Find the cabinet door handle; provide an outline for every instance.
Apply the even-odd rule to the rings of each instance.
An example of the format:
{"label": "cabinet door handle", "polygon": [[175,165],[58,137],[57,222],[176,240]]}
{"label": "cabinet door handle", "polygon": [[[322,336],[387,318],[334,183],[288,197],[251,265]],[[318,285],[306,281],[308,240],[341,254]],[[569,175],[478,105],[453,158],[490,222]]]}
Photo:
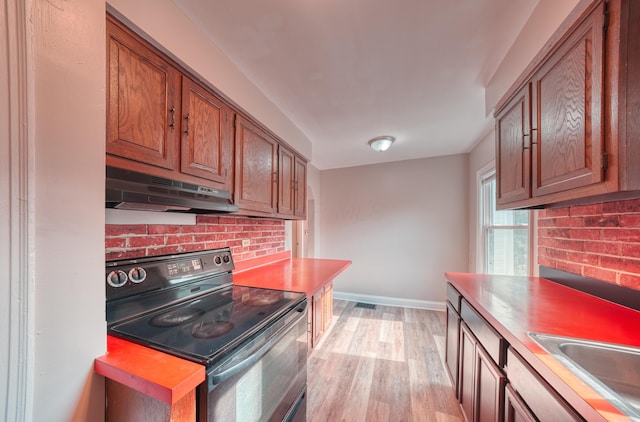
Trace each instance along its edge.
{"label": "cabinet door handle", "polygon": [[530,136],[530,134],[528,133],[523,133],[522,136],[522,149],[525,150],[529,149],[530,148],[528,144],[527,146],[526,139],[526,138]]}
{"label": "cabinet door handle", "polygon": [[171,131],[174,131],[175,127],[175,108],[173,105],[170,110],[169,110],[171,114],[171,118],[169,126],[171,129]]}
{"label": "cabinet door handle", "polygon": [[278,181],[278,173],[276,172],[273,173],[274,181],[276,184]]}
{"label": "cabinet door handle", "polygon": [[[537,143],[536,138],[537,137],[533,136],[531,141],[531,145],[536,145]],[[531,128],[531,132],[533,132],[537,131],[537,128]]]}
{"label": "cabinet door handle", "polygon": [[189,124],[190,116],[191,115],[187,114],[184,119],[185,119],[185,130],[184,134],[188,136],[189,134]]}

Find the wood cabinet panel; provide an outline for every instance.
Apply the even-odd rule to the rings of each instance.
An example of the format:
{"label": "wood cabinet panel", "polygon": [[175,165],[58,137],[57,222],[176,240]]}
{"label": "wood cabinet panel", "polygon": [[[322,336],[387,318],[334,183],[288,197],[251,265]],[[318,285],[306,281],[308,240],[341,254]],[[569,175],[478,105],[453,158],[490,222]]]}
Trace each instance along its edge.
{"label": "wood cabinet panel", "polygon": [[445,355],[445,361],[453,387],[454,387],[456,397],[459,397],[458,380],[459,352],[460,330],[460,319],[458,314],[455,310],[451,303],[447,300],[446,313],[446,332]]}
{"label": "wood cabinet panel", "polygon": [[496,117],[496,166],[497,204],[503,204],[515,201],[529,199],[531,195],[530,144],[529,140],[530,132],[530,84],[527,84]]}
{"label": "wood cabinet panel", "polygon": [[480,422],[501,422],[502,420],[504,401],[504,387],[506,382],[506,378],[483,348],[478,344],[476,347],[476,369],[475,374],[476,378],[474,399],[475,403],[475,421]]}
{"label": "wood cabinet panel", "polygon": [[333,316],[333,283],[330,282],[326,284],[310,298],[312,318],[310,324],[310,340],[309,349],[315,348],[326,332],[330,329]]}
{"label": "wood cabinet panel", "polygon": [[167,169],[173,169],[175,165],[174,158],[177,139],[175,116],[180,114],[178,93],[180,85],[180,76],[178,71],[113,20],[107,19],[107,128],[106,151],[109,154]]}
{"label": "wood cabinet panel", "polygon": [[459,372],[459,394],[458,398],[465,421],[470,422],[474,421],[474,398],[475,366],[476,362],[475,355],[475,346],[476,342],[471,332],[465,323],[461,321],[460,331]]}
{"label": "wood cabinet panel", "polygon": [[460,314],[461,318],[496,363],[500,366],[504,366],[506,345],[504,340],[486,320],[463,298],[461,304],[461,310]]}
{"label": "wood cabinet panel", "polygon": [[233,113],[229,106],[192,80],[184,76],[183,80],[182,95],[182,111],[181,172],[220,183],[227,190],[232,190],[233,140]]}
{"label": "wood cabinet panel", "polygon": [[196,420],[196,397],[195,390],[192,390],[172,405],[159,400],[112,380],[107,378],[105,382],[106,407],[105,418],[106,422],[134,421],[147,422],[187,422]]}
{"label": "wood cabinet panel", "polygon": [[532,142],[534,178],[533,195],[538,196],[567,190],[603,181],[602,159],[604,146],[603,129],[603,33],[604,3],[601,3],[544,64],[533,78],[533,129],[534,141]]}
{"label": "wood cabinet panel", "polygon": [[278,179],[278,214],[291,215],[294,213],[294,198],[295,168],[295,158],[294,154],[284,147],[280,146],[278,150],[278,160],[279,164]]}
{"label": "wood cabinet panel", "polygon": [[294,164],[295,168],[294,169],[294,215],[303,219],[306,219],[307,199],[307,179],[306,181],[307,164],[304,160],[296,156]]}
{"label": "wood cabinet panel", "polygon": [[324,309],[323,320],[324,332],[327,332],[330,328],[333,316],[333,287],[332,282],[324,286],[323,293],[323,301]]}
{"label": "wood cabinet panel", "polygon": [[505,388],[505,405],[504,418],[505,422],[536,422],[536,418],[529,410],[526,405],[513,389],[510,384],[507,384]]}
{"label": "wood cabinet panel", "polygon": [[272,137],[242,116],[237,115],[235,140],[236,156],[235,162],[236,166],[235,185],[236,204],[242,209],[260,212],[272,215],[276,213],[277,207],[278,143]]}
{"label": "wood cabinet panel", "polygon": [[324,333],[324,328],[323,317],[324,309],[323,296],[324,292],[323,289],[318,292],[312,296],[313,320],[312,327],[313,347],[316,347],[320,339]]}
{"label": "wood cabinet panel", "polygon": [[466,421],[481,422],[502,422],[504,399],[504,386],[506,382],[506,378],[493,360],[473,334],[467,324],[463,321],[460,326],[460,354],[459,377],[459,399],[463,415]]}

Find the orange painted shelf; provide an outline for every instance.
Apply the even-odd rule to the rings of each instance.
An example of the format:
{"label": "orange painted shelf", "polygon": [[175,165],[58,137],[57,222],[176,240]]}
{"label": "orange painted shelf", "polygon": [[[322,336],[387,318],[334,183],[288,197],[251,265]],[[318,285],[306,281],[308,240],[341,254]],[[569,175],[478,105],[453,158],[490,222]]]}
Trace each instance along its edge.
{"label": "orange painted shelf", "polygon": [[532,340],[526,333],[535,332],[640,347],[640,312],[613,303],[542,278],[534,277],[522,277],[461,273],[445,273],[445,277],[465,298],[543,378],[588,420],[629,420],[597,393],[580,380]]}
{"label": "orange painted shelf", "polygon": [[145,394],[172,405],[194,389],[205,380],[205,367],[201,365],[170,355],[112,336],[107,336],[107,354],[96,359],[94,363],[95,372]]}
{"label": "orange painted shelf", "polygon": [[276,261],[265,265],[261,265],[257,267],[234,272],[233,282],[238,285],[288,291],[303,292],[311,296],[321,289],[343,271],[350,266],[351,261],[345,260],[294,258],[289,258]]}

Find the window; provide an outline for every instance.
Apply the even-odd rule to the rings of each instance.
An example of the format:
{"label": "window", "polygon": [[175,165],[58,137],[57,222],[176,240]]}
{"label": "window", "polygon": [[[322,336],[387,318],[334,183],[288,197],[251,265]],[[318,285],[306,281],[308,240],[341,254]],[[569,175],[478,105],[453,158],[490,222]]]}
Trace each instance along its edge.
{"label": "window", "polygon": [[530,255],[530,230],[529,226],[530,210],[496,210],[496,183],[495,170],[493,169],[480,176],[480,217],[482,269],[484,273],[494,274],[527,276],[531,274]]}

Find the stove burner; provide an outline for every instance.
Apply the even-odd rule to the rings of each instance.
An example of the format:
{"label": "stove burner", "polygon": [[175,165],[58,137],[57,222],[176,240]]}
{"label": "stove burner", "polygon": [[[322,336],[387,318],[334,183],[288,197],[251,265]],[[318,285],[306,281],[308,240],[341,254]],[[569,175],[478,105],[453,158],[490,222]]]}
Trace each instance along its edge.
{"label": "stove burner", "polygon": [[197,338],[204,339],[212,338],[216,337],[221,336],[229,332],[234,328],[234,324],[228,321],[204,321],[195,325],[192,330],[192,335]]}
{"label": "stove burner", "polygon": [[204,314],[203,310],[196,308],[179,308],[156,316],[150,320],[150,324],[157,327],[170,327],[179,325],[192,320]]}

